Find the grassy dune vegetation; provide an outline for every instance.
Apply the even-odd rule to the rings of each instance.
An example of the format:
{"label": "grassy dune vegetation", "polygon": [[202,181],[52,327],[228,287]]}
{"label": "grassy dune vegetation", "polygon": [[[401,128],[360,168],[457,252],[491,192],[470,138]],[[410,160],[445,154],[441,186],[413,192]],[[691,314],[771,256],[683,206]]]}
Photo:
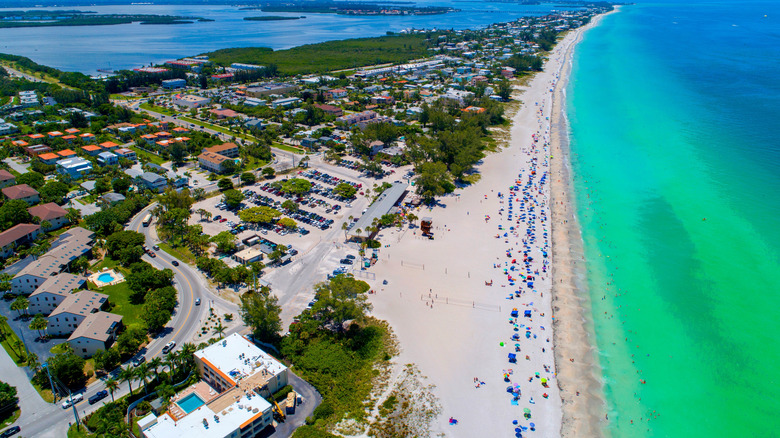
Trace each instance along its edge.
{"label": "grassy dune vegetation", "polygon": [[348,69],[370,65],[403,62],[432,55],[428,49],[436,43],[436,35],[417,34],[343,40],[301,46],[285,50],[275,51],[269,48],[260,47],[223,49],[205,54],[213,61],[226,67],[235,62],[264,65],[275,64],[280,73],[290,75],[323,72],[342,69]]}

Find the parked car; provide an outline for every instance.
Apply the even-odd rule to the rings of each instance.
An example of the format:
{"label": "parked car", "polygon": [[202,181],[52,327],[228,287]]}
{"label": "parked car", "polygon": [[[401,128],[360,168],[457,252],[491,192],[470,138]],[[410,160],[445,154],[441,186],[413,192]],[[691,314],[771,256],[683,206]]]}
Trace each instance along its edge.
{"label": "parked car", "polygon": [[166,354],[169,352],[176,346],[176,342],[175,341],[171,341],[165,345],[162,350],[163,355],[164,354]]}
{"label": "parked car", "polygon": [[101,390],[92,396],[88,398],[88,403],[91,405],[96,403],[109,395],[107,390]]}
{"label": "parked car", "polygon": [[351,255],[346,255],[345,257],[346,259],[355,260],[355,256],[350,254]]}
{"label": "parked car", "polygon": [[63,409],[66,409],[79,402],[83,401],[84,397],[82,393],[78,393],[76,394],[72,394],[70,398],[66,399],[61,405]]}
{"label": "parked car", "polygon": [[134,367],[138,367],[139,366],[143,363],[147,361],[146,360],[145,356],[140,356],[132,360],[132,362]]}
{"label": "parked car", "polygon": [[18,426],[14,426],[8,429],[7,429],[1,433],[0,434],[0,438],[6,438],[14,435],[20,432],[21,428]]}

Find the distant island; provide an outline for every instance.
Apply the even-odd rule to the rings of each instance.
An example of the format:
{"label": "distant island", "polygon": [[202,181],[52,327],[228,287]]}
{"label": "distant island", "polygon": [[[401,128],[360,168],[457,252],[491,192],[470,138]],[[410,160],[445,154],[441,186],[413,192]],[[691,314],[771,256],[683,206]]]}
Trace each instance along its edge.
{"label": "distant island", "polygon": [[274,21],[295,20],[306,18],[303,16],[298,17],[294,16],[254,16],[252,17],[244,17],[244,20],[251,21]]}
{"label": "distant island", "polygon": [[323,13],[346,15],[363,15],[367,16],[378,15],[434,15],[459,11],[449,7],[427,6],[423,7],[411,6],[401,6],[397,3],[381,3],[321,0],[314,1],[298,1],[284,2],[276,1],[263,3],[259,6],[241,8],[245,10],[260,9],[265,12],[290,12]]}
{"label": "distant island", "polygon": [[64,11],[42,10],[31,10],[27,11],[0,11],[0,28],[44,27],[61,26],[85,26],[126,24],[136,22],[143,24],[187,24],[196,21],[213,21],[213,20],[197,17],[191,17],[143,14],[98,14],[93,11],[68,10]]}

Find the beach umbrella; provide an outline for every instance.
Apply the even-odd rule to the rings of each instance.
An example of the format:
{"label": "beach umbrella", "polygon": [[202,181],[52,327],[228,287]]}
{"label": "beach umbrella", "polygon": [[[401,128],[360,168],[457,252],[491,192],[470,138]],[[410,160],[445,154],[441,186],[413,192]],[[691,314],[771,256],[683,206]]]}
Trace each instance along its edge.
{"label": "beach umbrella", "polygon": [[531,413],[531,410],[529,408],[525,408],[523,409],[524,413],[529,414]]}

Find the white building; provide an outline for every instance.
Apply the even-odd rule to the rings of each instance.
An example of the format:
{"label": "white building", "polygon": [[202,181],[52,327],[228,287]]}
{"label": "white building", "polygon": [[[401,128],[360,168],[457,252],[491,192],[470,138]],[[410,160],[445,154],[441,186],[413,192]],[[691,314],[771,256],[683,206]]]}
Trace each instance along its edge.
{"label": "white building", "polygon": [[186,87],[186,80],[184,79],[171,79],[167,80],[163,80],[161,84],[163,88],[167,89],[171,89],[182,88]]}
{"label": "white building", "polygon": [[56,309],[73,290],[82,288],[85,283],[84,277],[67,273],[61,273],[46,279],[29,297],[29,313],[33,315],[37,314],[48,315]]}
{"label": "white building", "polygon": [[[94,233],[80,227],[75,227],[66,231],[51,244],[51,248],[47,253],[28,264],[17,273],[11,281],[12,287],[11,292],[15,294],[31,294],[48,279],[52,276],[64,271],[72,261],[79,257],[87,255],[91,250]],[[35,225],[39,231],[40,226]]]}
{"label": "white building", "polygon": [[68,340],[69,344],[73,347],[74,353],[85,358],[93,356],[98,349],[107,350],[116,338],[119,330],[122,326],[122,316],[107,312],[100,311],[95,313],[90,313],[81,323],[71,335]]}
{"label": "white building", "polygon": [[108,295],[90,291],[82,291],[75,294],[69,294],[65,298],[48,317],[48,332],[53,335],[57,336],[64,335],[69,335],[74,332],[85,319],[88,316],[93,313],[97,313],[108,300]]}
{"label": "white building", "polygon": [[189,438],[197,436],[205,436],[217,438],[234,437],[253,437],[272,423],[272,406],[263,398],[271,395],[288,383],[288,368],[240,335],[236,333],[216,343],[194,353],[195,360],[202,377],[202,381],[182,391],[174,397],[167,412],[159,416],[151,414],[138,422],[145,438]]}
{"label": "white building", "polygon": [[200,96],[192,95],[178,95],[178,94],[172,98],[172,103],[175,105],[181,106],[189,108],[198,108],[210,104],[210,98]]}
{"label": "white building", "polygon": [[58,173],[70,175],[74,179],[79,179],[92,171],[92,165],[90,161],[80,157],[76,157],[56,161],[56,168]]}

